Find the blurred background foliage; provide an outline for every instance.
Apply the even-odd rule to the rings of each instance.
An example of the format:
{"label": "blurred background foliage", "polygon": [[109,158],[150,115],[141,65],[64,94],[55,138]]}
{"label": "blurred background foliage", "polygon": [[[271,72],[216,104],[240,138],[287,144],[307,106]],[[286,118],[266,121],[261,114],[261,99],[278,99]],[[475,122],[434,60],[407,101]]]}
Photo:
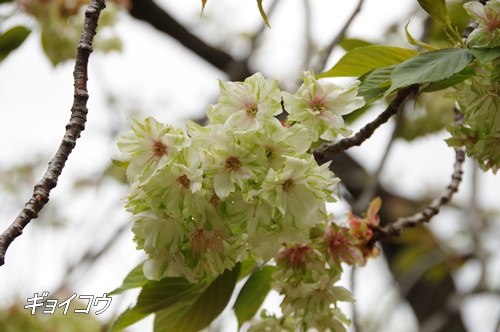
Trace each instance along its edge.
{"label": "blurred background foliage", "polygon": [[[95,52],[123,51],[128,37],[117,28],[134,20],[148,26],[147,32],[176,42],[167,46],[187,50],[185,62],[202,63],[212,69],[198,72],[212,83],[218,77],[239,81],[257,70],[278,77],[286,89],[294,90],[301,70],[312,68],[319,72],[326,70],[347,50],[371,44],[395,45],[410,48],[403,28],[410,17],[409,28],[417,39],[438,47],[451,47],[440,23],[428,18],[415,1],[406,1],[406,13],[385,16],[386,25],[377,38],[350,31],[371,30],[370,14],[365,8],[377,1],[358,2],[364,21],[356,19],[342,31],[315,17],[328,4],[305,1],[263,1],[272,30],[267,29],[253,1],[248,10],[230,1],[209,1],[201,18],[199,1],[181,5],[169,0],[118,0],[109,2],[101,18],[95,44]],[[500,314],[499,300],[500,274],[498,249],[500,204],[484,204],[482,198],[491,196],[484,175],[478,171],[473,162],[469,162],[462,192],[430,225],[406,231],[402,236],[383,243],[383,256],[375,269],[385,281],[366,287],[367,272],[357,268],[351,272],[350,286],[359,302],[351,309],[354,331],[390,331],[406,325],[406,331],[484,331],[476,318],[466,318],[478,313],[468,307],[471,299],[489,299],[484,310],[492,312],[480,317],[491,331],[499,328]],[[100,108],[106,114],[95,143],[107,147],[108,162],[98,163],[90,170],[76,171],[64,178],[56,190],[61,192],[44,210],[40,218],[28,226],[29,232],[41,234],[36,243],[59,236],[65,237],[67,251],[51,258],[59,263],[52,273],[51,293],[58,294],[66,290],[82,292],[91,274],[99,276],[104,265],[130,260],[120,252],[119,242],[131,243],[126,218],[118,198],[124,194],[124,171],[110,164],[116,138],[126,127],[126,116],[147,116],[151,100],[131,100],[112,89],[113,81],[101,85],[105,107]],[[446,135],[444,129],[453,122],[453,101],[446,96],[454,91],[449,90],[420,94],[388,127],[385,141],[380,139],[366,149],[376,150],[376,157],[365,150],[336,157],[332,163],[334,172],[342,179],[343,210],[363,211],[372,196],[381,196],[383,201],[382,224],[418,211],[445,188],[430,186],[427,192],[412,192],[400,174],[388,174],[407,158],[403,151],[415,144],[441,144]],[[74,59],[87,0],[1,0],[0,9],[0,68],[30,38],[38,39],[44,54],[33,54],[38,57],[45,56],[55,69]],[[0,314],[0,331],[105,331],[113,315],[98,319],[89,315],[31,315],[24,307],[26,295],[43,290],[30,288],[30,283],[21,285],[27,291],[11,291],[9,299],[2,299]],[[31,153],[13,163],[0,162],[1,225],[4,229],[22,207],[45,168],[51,153],[50,149]],[[347,122],[358,128],[377,114],[390,100],[384,100],[361,109],[346,117]],[[453,24],[462,32],[470,20],[462,7],[464,1],[447,1]],[[427,168],[430,175],[435,168],[452,169],[451,165],[440,165],[441,161],[425,155],[425,146],[415,168]],[[387,294],[389,305],[382,308],[364,293]],[[197,91],[205,105],[215,101],[216,95]],[[182,120],[189,117],[203,123],[203,108],[192,115],[181,114]],[[239,26],[225,17],[227,13],[246,17]],[[19,279],[24,283],[45,272],[40,271]],[[297,21],[281,23],[294,9]],[[287,41],[280,43],[273,35],[282,33]],[[224,330],[224,323],[217,322],[212,330]],[[286,57],[287,65],[283,68],[278,66],[282,57]],[[134,256],[128,266],[135,266],[140,256]],[[5,269],[14,261],[8,254]],[[410,308],[402,313],[397,310],[401,305]],[[27,246],[18,239],[12,246]],[[289,33],[291,23],[299,28]],[[126,274],[122,273],[113,280],[121,280]],[[381,292],[372,291],[374,287],[381,287]],[[322,38],[318,32],[328,30]],[[397,318],[404,323],[393,323]],[[91,149],[87,158],[93,158]]]}

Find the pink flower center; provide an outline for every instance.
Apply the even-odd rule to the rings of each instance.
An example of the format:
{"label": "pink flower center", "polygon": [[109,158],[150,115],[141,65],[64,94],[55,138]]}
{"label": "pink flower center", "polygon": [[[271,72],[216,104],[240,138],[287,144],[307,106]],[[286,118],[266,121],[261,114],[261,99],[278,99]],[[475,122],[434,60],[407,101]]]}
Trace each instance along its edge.
{"label": "pink flower center", "polygon": [[185,189],[189,188],[190,182],[189,178],[185,175],[185,174],[177,178],[177,182],[179,182],[180,183],[182,187],[187,188]]}
{"label": "pink flower center", "polygon": [[163,142],[157,141],[156,141],[153,147],[153,151],[155,156],[158,157],[162,157],[163,155],[167,156],[168,154],[167,150],[167,146],[162,143]]}
{"label": "pink flower center", "polygon": [[225,162],[225,168],[231,171],[237,171],[241,167],[241,163],[237,157],[236,157],[230,156],[232,157],[227,158]]}
{"label": "pink flower center", "polygon": [[288,179],[283,183],[282,187],[283,191],[288,192],[288,191],[293,189],[295,185],[292,179]]}
{"label": "pink flower center", "polygon": [[286,259],[287,263],[295,270],[297,270],[300,268],[305,269],[306,263],[312,260],[310,256],[312,252],[312,248],[305,244],[295,244],[279,253],[277,259],[278,260]]}
{"label": "pink flower center", "polygon": [[326,98],[324,96],[320,97],[319,96],[315,96],[310,102],[309,105],[312,110],[320,112],[324,111],[328,108],[325,107],[324,99]]}
{"label": "pink flower center", "polygon": [[223,239],[219,231],[208,231],[203,228],[199,228],[192,233],[191,237],[192,251],[194,255],[198,253],[202,255],[206,253],[208,249],[212,250],[215,253],[219,253],[224,252]]}
{"label": "pink flower center", "polygon": [[255,118],[258,112],[258,106],[255,104],[248,104],[247,106],[246,104],[244,109],[246,113],[249,117]]}

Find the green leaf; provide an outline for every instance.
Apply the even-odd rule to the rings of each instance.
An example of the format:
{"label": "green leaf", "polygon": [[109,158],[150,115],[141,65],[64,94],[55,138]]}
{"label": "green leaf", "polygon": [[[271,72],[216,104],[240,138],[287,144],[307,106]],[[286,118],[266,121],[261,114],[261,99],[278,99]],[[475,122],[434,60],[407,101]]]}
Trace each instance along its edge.
{"label": "green leaf", "polygon": [[468,66],[459,72],[446,79],[438,81],[432,83],[422,91],[426,92],[432,92],[445,89],[460,83],[469,78],[475,75],[475,70]]}
{"label": "green leaf", "polygon": [[[365,98],[366,103],[363,107],[359,108],[348,114],[342,116],[346,125],[350,125],[358,119],[373,107],[373,103],[370,103],[374,100],[366,100]],[[385,89],[383,89],[384,90],[380,93],[382,96],[385,91]]]}
{"label": "green leaf", "polygon": [[338,44],[346,51],[350,51],[354,49],[359,47],[363,47],[372,45],[373,44],[367,41],[355,38],[345,38]]}
{"label": "green leaf", "polygon": [[[78,44],[78,35],[67,32],[63,34],[53,26],[49,24],[42,24],[41,41],[42,47],[46,55],[51,62],[53,66],[55,66],[63,62],[76,57],[77,50],[75,46]],[[72,26],[71,29],[75,29]]]}
{"label": "green leaf", "polygon": [[391,74],[394,69],[396,65],[386,67],[378,68],[364,75],[359,78],[361,82],[359,87],[359,91],[365,91],[385,86],[390,86]]}
{"label": "green leaf", "polygon": [[424,11],[426,11],[429,15],[431,17],[435,20],[449,26],[451,23],[446,6],[445,0],[418,0],[418,2]]}
{"label": "green leaf", "polygon": [[[363,91],[359,91],[358,95],[364,98],[366,103],[374,102],[375,101],[380,99],[384,97],[385,93],[389,88],[390,87],[384,87],[380,88],[376,88]],[[344,118],[348,116],[347,114]],[[353,112],[353,113],[357,111],[357,110]]]}
{"label": "green leaf", "polygon": [[233,308],[238,320],[239,328],[245,322],[252,318],[260,307],[271,289],[272,275],[275,269],[275,266],[263,266],[262,268],[254,271],[246,282],[239,293]]}
{"label": "green leaf", "polygon": [[426,50],[431,51],[438,50],[438,48],[420,41],[416,39],[409,33],[408,28],[410,21],[408,21],[408,22],[405,26],[405,30],[407,39],[410,44],[413,45],[421,47]]}
{"label": "green leaf", "polygon": [[[378,68],[365,74],[359,78],[361,82],[360,86],[357,94],[365,99],[366,103],[370,103],[379,99],[383,97],[385,92],[388,90],[391,84],[391,74],[396,65],[386,67]],[[357,110],[343,117],[345,121],[353,121],[358,117],[363,114],[366,109],[362,112]]]}
{"label": "green leaf", "polygon": [[241,262],[240,273],[238,279],[238,281],[244,278],[253,271],[257,264],[253,258],[250,257],[244,261]]}
{"label": "green leaf", "polygon": [[23,26],[16,26],[6,31],[0,35],[0,61],[4,60],[12,51],[16,49],[24,42],[31,32],[31,30]]}
{"label": "green leaf", "polygon": [[401,125],[399,136],[407,141],[411,141],[417,138],[436,133],[442,130],[454,122],[454,100],[445,96],[449,93],[445,90],[435,92],[422,94],[417,98],[416,103],[411,112],[402,112]]}
{"label": "green leaf", "polygon": [[121,286],[108,294],[109,295],[114,295],[119,294],[127,290],[144,286],[149,280],[144,276],[143,272],[143,268],[144,262],[142,262],[131,271],[129,273],[125,278]]}
{"label": "green leaf", "polygon": [[264,21],[269,28],[271,28],[270,24],[269,24],[267,16],[263,8],[262,1],[263,0],[257,0],[257,3],[259,11]]}
{"label": "green leaf", "polygon": [[119,160],[117,159],[113,159],[111,160],[114,165],[121,168],[125,168],[125,169],[129,166],[130,162],[130,161]]}
{"label": "green leaf", "polygon": [[230,299],[240,272],[240,264],[237,264],[233,270],[227,270],[213,281],[205,290],[201,295],[194,299],[183,299],[175,305],[156,313],[154,325],[154,332],[169,332],[173,331],[192,332],[198,331],[206,327],[222,312],[227,305]]}
{"label": "green leaf", "polygon": [[184,297],[194,294],[200,291],[200,288],[204,288],[204,282],[198,282],[196,285],[181,277],[167,277],[157,281],[148,281],[143,287],[138,297],[135,309],[140,313],[152,313],[163,309],[174,304]]}
{"label": "green leaf", "polygon": [[472,48],[471,50],[474,55],[483,66],[486,62],[488,62],[492,61],[500,57],[500,47],[496,47],[494,48]]}
{"label": "green leaf", "polygon": [[496,82],[500,81],[500,59],[494,61],[497,63],[493,63],[493,70],[491,73],[491,80],[492,82]]}
{"label": "green leaf", "polygon": [[418,51],[389,46],[384,46],[372,45],[370,46],[356,48],[348,52],[328,71],[317,76],[317,78],[330,77],[353,76],[360,76],[375,69],[398,64],[419,54]]}
{"label": "green leaf", "polygon": [[135,310],[135,308],[129,308],[123,312],[114,322],[111,329],[112,332],[121,330],[149,316],[149,314],[140,313]]}
{"label": "green leaf", "polygon": [[199,295],[194,296],[190,296],[182,299],[175,304],[160,311],[155,314],[154,326],[153,331],[156,332],[166,332],[175,331],[179,322],[183,318],[198,299]]}
{"label": "green leaf", "polygon": [[464,49],[441,49],[443,50],[434,51],[421,54],[400,64],[393,70],[391,75],[392,81],[392,85],[385,95],[388,95],[398,89],[409,86],[413,84],[417,84],[437,81],[446,79],[461,71],[472,61],[474,57],[471,51]]}

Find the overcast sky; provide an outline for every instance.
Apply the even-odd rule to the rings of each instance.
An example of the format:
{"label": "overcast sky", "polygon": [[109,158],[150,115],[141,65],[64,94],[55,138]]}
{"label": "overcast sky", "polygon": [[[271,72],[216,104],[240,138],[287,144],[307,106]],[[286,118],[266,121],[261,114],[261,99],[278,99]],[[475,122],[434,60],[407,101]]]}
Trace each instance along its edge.
{"label": "overcast sky", "polygon": [[[140,110],[144,116],[153,115],[160,121],[182,126],[186,119],[200,114],[218,95],[218,78],[225,79],[224,75],[201,61],[169,38],[123,14],[115,29],[125,45],[123,52],[104,55],[98,52],[91,55],[89,71],[89,116],[86,128],[60,179],[60,184],[51,195],[51,200],[66,204],[63,213],[70,221],[69,227],[49,229],[30,224],[23,235],[8,249],[6,266],[0,268],[3,302],[17,297],[24,299],[44,290],[50,290],[61,282],[62,262],[70,261],[81,254],[82,246],[74,247],[75,243],[83,244],[86,248],[111,236],[119,223],[127,222],[129,216],[123,211],[120,199],[126,192],[124,187],[110,182],[107,190],[98,192],[84,191],[78,195],[68,193],[68,180],[75,176],[92,175],[105,167],[118,152],[109,133],[109,127],[124,131],[127,117],[134,110]],[[0,170],[40,156],[50,158],[62,138],[73,99],[73,63],[65,63],[53,68],[41,49],[39,35],[36,29],[21,47],[0,64]],[[447,133],[427,136],[413,144],[397,142],[381,178],[387,186],[409,196],[420,196],[425,193],[437,193],[449,183],[454,155],[443,141]],[[220,42],[226,37],[253,31],[262,23],[254,1],[214,0],[208,1],[204,16],[199,19],[200,1],[177,1],[163,0],[164,5],[201,35],[215,43]],[[300,64],[300,57],[287,51],[297,49],[297,36],[301,34],[300,14],[303,10],[302,0],[286,0],[270,21],[272,29],[266,32],[266,44],[253,60],[265,75],[288,81],[301,75],[294,69]],[[142,254],[136,251],[130,232],[120,238],[110,254],[73,286],[76,293],[100,295],[117,287],[128,271],[142,259]],[[363,12],[355,21],[347,35],[377,42],[394,17],[409,17],[416,0],[367,0]],[[356,1],[311,0],[314,21],[313,37],[320,46],[328,43],[356,5]],[[373,171],[390,136],[390,124],[361,148],[352,149],[354,156],[365,162],[368,169]],[[500,180],[489,173],[481,176],[479,198],[486,208],[498,208]],[[23,208],[20,201],[18,206],[0,204],[0,225],[3,230]],[[386,294],[393,284],[379,276],[376,281],[386,285],[364,295],[369,303]],[[475,313],[466,319],[478,332],[489,323],[487,313]],[[430,224],[439,234],[446,235],[454,219],[437,218]],[[405,307],[401,309],[403,319],[393,323],[392,330],[397,331],[412,325],[412,316]],[[388,276],[383,262],[371,262],[365,270],[366,274]],[[465,181],[456,202],[464,205],[469,199],[470,181]],[[242,42],[231,49],[234,54],[244,55],[246,45]],[[129,295],[118,307],[123,309],[132,303],[135,297]],[[500,267],[497,260],[493,267],[492,276],[500,276]],[[107,101],[110,95],[118,99],[112,108]],[[21,195],[27,200],[31,195],[32,186]],[[370,121],[375,115],[376,109],[360,122]],[[338,52],[329,60],[332,65],[342,54]],[[113,307],[106,317],[120,310]],[[81,211],[92,214],[88,221]],[[135,328],[139,332],[150,321]],[[392,303],[389,294],[385,301]]]}

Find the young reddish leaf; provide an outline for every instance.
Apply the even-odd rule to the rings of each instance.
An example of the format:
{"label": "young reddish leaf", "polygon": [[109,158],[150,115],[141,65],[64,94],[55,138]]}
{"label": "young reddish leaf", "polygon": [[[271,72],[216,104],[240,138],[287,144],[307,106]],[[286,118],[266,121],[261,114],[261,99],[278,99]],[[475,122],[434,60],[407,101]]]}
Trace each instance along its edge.
{"label": "young reddish leaf", "polygon": [[386,46],[370,45],[372,46],[360,47],[356,48],[348,52],[328,71],[317,76],[317,78],[329,77],[354,76],[360,76],[375,69],[398,64],[419,54],[417,51],[408,49]]}

